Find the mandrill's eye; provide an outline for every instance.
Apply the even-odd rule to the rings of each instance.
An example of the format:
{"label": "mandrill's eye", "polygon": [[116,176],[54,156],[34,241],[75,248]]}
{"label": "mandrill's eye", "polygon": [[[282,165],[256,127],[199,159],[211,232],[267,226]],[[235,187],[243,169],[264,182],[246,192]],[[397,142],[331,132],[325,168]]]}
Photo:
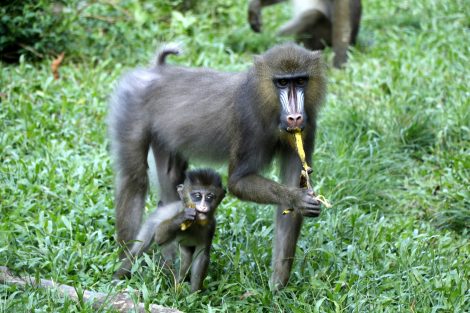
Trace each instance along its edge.
{"label": "mandrill's eye", "polygon": [[283,78],[279,79],[276,79],[275,82],[276,86],[280,88],[285,88],[288,84],[288,80]]}
{"label": "mandrill's eye", "polygon": [[213,199],[214,201],[215,195],[212,193],[208,193],[206,196],[206,200],[209,202],[211,202]]}
{"label": "mandrill's eye", "polygon": [[202,198],[202,194],[199,192],[193,192],[195,193],[191,193],[191,197],[193,200],[194,201],[200,201]]}
{"label": "mandrill's eye", "polygon": [[295,82],[296,86],[302,87],[305,86],[305,85],[307,81],[307,79],[303,77],[298,77],[300,78],[296,78]]}

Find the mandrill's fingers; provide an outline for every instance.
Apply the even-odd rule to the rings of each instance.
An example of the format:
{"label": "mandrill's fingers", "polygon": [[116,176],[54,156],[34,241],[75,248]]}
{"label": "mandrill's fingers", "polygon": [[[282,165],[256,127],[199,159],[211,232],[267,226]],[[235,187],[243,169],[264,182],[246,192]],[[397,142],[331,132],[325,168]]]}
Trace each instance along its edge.
{"label": "mandrill's fingers", "polygon": [[196,209],[192,208],[186,208],[184,212],[183,220],[180,225],[180,230],[183,231],[184,231],[189,228],[192,224],[196,217]]}
{"label": "mandrill's fingers", "polygon": [[193,221],[196,217],[196,209],[192,208],[186,208],[184,212],[184,219],[187,221]]}
{"label": "mandrill's fingers", "polygon": [[303,207],[310,208],[319,208],[321,204],[316,198],[312,190],[307,190],[304,195],[302,201],[303,199],[304,204]]}
{"label": "mandrill's fingers", "polygon": [[[312,190],[308,189],[302,189],[301,199],[295,207],[295,209],[305,217],[319,217],[321,210],[321,202],[317,198]],[[283,211],[283,215],[291,213],[294,209],[287,209]]]}
{"label": "mandrill's fingers", "polygon": [[312,190],[307,190],[305,196],[304,195],[304,200],[306,204],[305,206],[301,208],[301,214],[305,217],[317,217],[320,215],[321,209],[321,204],[316,198]]}
{"label": "mandrill's fingers", "polygon": [[305,208],[301,210],[301,214],[305,217],[318,217],[320,215],[321,211],[321,209],[320,208],[316,209],[309,209]]}

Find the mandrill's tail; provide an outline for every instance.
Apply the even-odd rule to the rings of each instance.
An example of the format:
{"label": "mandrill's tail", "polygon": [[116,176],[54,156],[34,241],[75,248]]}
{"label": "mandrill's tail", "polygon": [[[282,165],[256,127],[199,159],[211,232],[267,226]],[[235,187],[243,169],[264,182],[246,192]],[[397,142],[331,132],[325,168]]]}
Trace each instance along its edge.
{"label": "mandrill's tail", "polygon": [[178,55],[182,53],[182,49],[180,45],[173,43],[169,44],[167,44],[163,46],[157,50],[156,56],[154,64],[157,66],[161,66],[166,64],[165,61],[166,57],[171,54]]}

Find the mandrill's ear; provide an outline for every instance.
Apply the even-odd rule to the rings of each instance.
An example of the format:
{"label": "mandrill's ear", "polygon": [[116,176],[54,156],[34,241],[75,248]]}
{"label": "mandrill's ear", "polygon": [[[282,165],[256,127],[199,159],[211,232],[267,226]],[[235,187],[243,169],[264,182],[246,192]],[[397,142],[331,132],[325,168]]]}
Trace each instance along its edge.
{"label": "mandrill's ear", "polygon": [[263,57],[260,55],[256,55],[253,57],[253,61],[255,65],[255,66],[259,64],[263,64],[264,62]]}
{"label": "mandrill's ear", "polygon": [[325,74],[325,70],[328,68],[327,64],[323,58],[323,52],[319,50],[317,50],[310,52],[309,68],[310,74],[310,75],[315,76],[322,76]]}
{"label": "mandrill's ear", "polygon": [[256,55],[253,57],[253,61],[255,69],[259,72],[259,71],[263,71],[264,73],[266,67],[266,63],[264,57],[260,55]]}
{"label": "mandrill's ear", "polygon": [[265,58],[261,55],[257,55],[253,57],[255,74],[259,78],[257,79],[263,80],[267,78],[272,76],[272,74],[267,63]]}

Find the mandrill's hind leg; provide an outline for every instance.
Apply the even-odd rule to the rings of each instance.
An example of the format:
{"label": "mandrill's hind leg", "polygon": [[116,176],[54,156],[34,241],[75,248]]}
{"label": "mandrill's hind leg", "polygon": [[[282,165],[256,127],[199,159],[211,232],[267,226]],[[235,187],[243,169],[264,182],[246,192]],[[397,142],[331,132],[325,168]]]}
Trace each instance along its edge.
{"label": "mandrill's hind leg", "polygon": [[185,173],[188,166],[186,160],[181,157],[177,154],[169,151],[155,141],[152,141],[152,148],[156,164],[158,180],[160,188],[160,204],[167,204],[171,202],[180,200],[179,196],[176,190],[176,185],[184,183]]}
{"label": "mandrill's hind leg", "polygon": [[[177,185],[182,184],[185,178],[185,172],[188,166],[186,161],[178,155],[170,152],[154,140],[151,145],[156,164],[158,180],[160,188],[159,202],[159,206],[171,203],[172,202],[181,200],[177,192]],[[170,260],[174,260],[177,254],[177,245],[170,244],[165,246],[162,250],[165,257],[165,264]]]}
{"label": "mandrill's hind leg", "polygon": [[[293,211],[287,214],[283,215],[283,211],[289,208],[279,206],[275,214],[276,223],[275,236],[272,264],[273,270],[271,281],[271,289],[278,290],[285,286],[288,282],[295,255],[296,245],[300,232],[303,220],[302,214],[298,211]],[[281,178],[283,183],[290,186],[299,187],[301,166],[298,156],[291,151],[285,151],[281,157]]]}
{"label": "mandrill's hind leg", "polygon": [[144,135],[140,136],[132,136],[131,132],[121,131],[116,137],[120,139],[114,141],[114,147],[117,158],[117,165],[118,169],[117,173],[116,190],[116,225],[118,242],[125,245],[129,245],[136,237],[141,225],[143,212],[148,188],[147,163],[147,157],[149,144]]}

